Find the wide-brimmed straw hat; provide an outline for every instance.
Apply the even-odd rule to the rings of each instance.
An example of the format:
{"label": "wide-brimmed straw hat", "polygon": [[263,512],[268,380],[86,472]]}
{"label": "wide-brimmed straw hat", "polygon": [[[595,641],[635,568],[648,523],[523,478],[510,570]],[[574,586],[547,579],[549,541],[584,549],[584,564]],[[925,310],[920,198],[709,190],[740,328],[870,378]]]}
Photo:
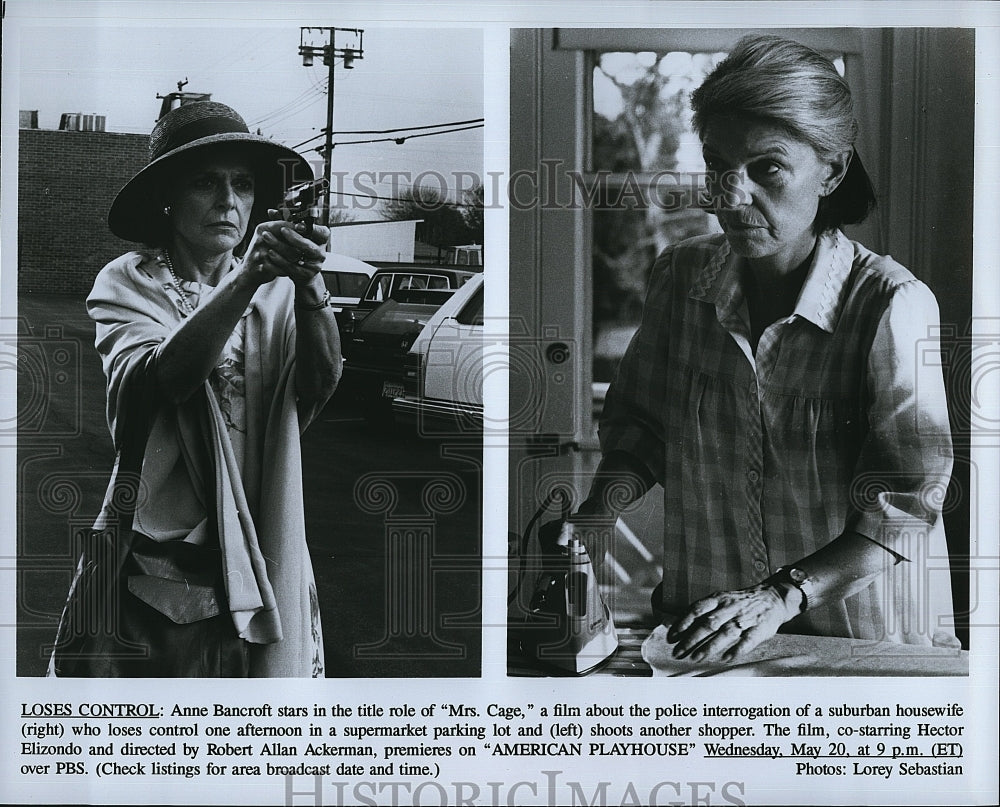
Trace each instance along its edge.
{"label": "wide-brimmed straw hat", "polygon": [[230,107],[214,101],[200,101],[182,105],[163,116],[154,126],[149,143],[149,162],[120,190],[111,206],[108,216],[109,227],[115,235],[130,241],[153,242],[165,231],[163,181],[182,159],[212,149],[228,156],[235,154],[251,163],[255,173],[255,207],[277,207],[282,193],[292,185],[314,179],[308,161],[292,149],[251,133],[242,117]]}

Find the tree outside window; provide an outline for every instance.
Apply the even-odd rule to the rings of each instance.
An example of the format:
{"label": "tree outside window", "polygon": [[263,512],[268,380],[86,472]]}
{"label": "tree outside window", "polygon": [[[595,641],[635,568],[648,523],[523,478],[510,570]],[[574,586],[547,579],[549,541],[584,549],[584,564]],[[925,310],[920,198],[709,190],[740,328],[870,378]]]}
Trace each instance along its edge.
{"label": "tree outside window", "polygon": [[592,179],[606,175],[606,184],[595,197],[593,222],[594,338],[594,381],[599,384],[610,381],[617,364],[638,324],[650,266],[656,255],[668,246],[691,236],[720,231],[714,217],[698,206],[697,195],[704,187],[700,142],[691,127],[690,95],[726,53],[693,53],[674,51],[666,53],[640,52],[612,52],[595,55],[593,73]]}

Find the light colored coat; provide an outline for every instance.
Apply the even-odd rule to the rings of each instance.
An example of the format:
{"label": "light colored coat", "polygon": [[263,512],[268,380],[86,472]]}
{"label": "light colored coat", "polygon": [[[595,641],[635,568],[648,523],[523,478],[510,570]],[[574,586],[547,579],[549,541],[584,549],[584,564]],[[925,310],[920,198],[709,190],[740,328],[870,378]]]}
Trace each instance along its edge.
{"label": "light colored coat", "polygon": [[153,416],[141,474],[134,529],[157,541],[184,540],[200,543],[210,539],[212,527],[217,526],[229,606],[237,633],[251,643],[251,677],[307,677],[322,673],[322,642],[312,568],[306,544],[299,436],[303,428],[296,409],[294,290],[291,280],[280,278],[259,288],[245,314],[245,383],[247,432],[242,469],[236,459],[218,403],[208,383],[178,406],[165,405],[155,380],[157,348],[182,321],[183,314],[169,290],[171,278],[155,254],[129,252],[101,270],[87,303],[96,325],[96,343],[107,379],[107,420],[116,448],[120,453],[125,418],[133,414],[132,406],[150,407]]}

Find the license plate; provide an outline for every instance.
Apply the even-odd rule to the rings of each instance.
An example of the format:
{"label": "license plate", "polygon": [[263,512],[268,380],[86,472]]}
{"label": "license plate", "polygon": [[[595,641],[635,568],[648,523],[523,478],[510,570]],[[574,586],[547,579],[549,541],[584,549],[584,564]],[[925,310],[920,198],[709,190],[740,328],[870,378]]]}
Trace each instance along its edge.
{"label": "license plate", "polygon": [[391,398],[403,397],[404,391],[403,384],[399,382],[388,381],[384,381],[382,391],[382,398]]}

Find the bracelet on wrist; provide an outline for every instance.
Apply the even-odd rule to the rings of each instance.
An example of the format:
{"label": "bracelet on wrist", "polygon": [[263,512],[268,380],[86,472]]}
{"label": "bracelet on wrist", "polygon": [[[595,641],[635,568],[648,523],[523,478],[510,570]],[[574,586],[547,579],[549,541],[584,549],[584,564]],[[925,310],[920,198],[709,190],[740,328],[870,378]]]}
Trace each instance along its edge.
{"label": "bracelet on wrist", "polygon": [[329,307],[331,296],[329,290],[325,290],[321,299],[321,300],[315,303],[301,303],[297,299],[294,306],[296,311],[303,311],[307,312],[312,311],[317,311]]}

